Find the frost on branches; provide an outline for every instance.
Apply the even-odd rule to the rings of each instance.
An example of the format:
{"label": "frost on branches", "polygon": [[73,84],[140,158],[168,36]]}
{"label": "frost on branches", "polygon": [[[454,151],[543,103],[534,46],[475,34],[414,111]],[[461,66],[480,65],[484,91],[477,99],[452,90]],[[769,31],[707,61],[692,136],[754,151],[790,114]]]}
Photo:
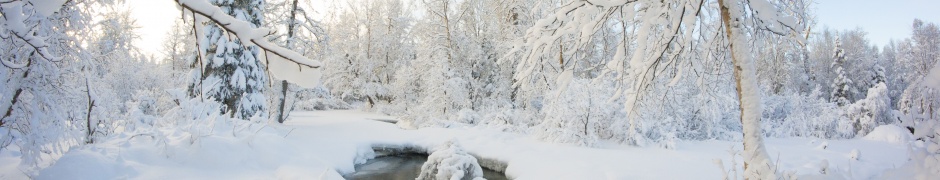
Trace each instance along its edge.
{"label": "frost on branches", "polygon": [[[78,45],[84,43],[91,43],[89,39],[77,39],[71,34],[86,34],[91,26],[90,3],[59,0],[19,0],[17,1],[3,1],[0,5],[0,38],[0,79],[3,83],[0,87],[0,151],[19,151],[22,155],[22,163],[27,168],[34,168],[46,156],[67,151],[70,147],[81,143],[88,139],[98,119],[87,118],[90,113],[85,105],[96,97],[94,92],[88,92],[87,73],[82,67],[92,67],[94,63],[83,60],[90,54]],[[22,169],[28,173],[32,173],[30,169]]]}
{"label": "frost on branches", "polygon": [[[520,89],[559,89],[563,91],[566,87],[551,87],[552,83],[540,83],[563,76],[564,72],[581,63],[590,64],[589,58],[576,58],[592,55],[592,44],[597,44],[593,36],[604,33],[609,23],[620,32],[604,39],[604,48],[614,47],[598,53],[612,53],[603,59],[602,72],[593,77],[598,79],[611,78],[618,82],[610,99],[616,99],[625,95],[624,107],[629,123],[626,130],[626,142],[630,144],[641,144],[645,135],[640,132],[643,123],[639,119],[643,106],[660,104],[647,95],[659,84],[675,85],[680,80],[666,81],[664,76],[672,76],[675,80],[683,78],[682,74],[672,72],[721,71],[720,67],[704,67],[702,60],[714,58],[698,56],[702,54],[727,54],[719,60],[732,60],[737,89],[745,148],[746,177],[757,179],[773,177],[774,173],[762,142],[760,89],[758,83],[754,57],[749,46],[755,30],[769,32],[789,38],[792,31],[802,29],[802,25],[780,9],[789,5],[784,3],[772,3],[762,0],[743,1],[731,0],[718,2],[719,8],[702,1],[619,0],[615,1],[574,1],[562,5],[546,17],[534,23],[533,27],[526,31],[524,39],[515,45],[511,53],[519,53],[522,58],[510,58],[516,62],[515,86]],[[697,33],[722,35],[715,38],[695,38]],[[705,21],[700,18],[716,18],[719,13],[724,22]],[[685,64],[690,64],[694,71],[683,70]],[[538,88],[542,84],[550,88]],[[547,94],[544,99],[554,98]],[[573,59],[576,63],[566,63]],[[700,81],[697,85],[707,84]],[[794,38],[798,42],[806,41]]]}
{"label": "frost on branches", "polygon": [[572,144],[583,146],[595,146],[599,140],[608,140],[614,136],[614,132],[621,130],[613,125],[616,120],[624,117],[623,113],[619,113],[622,108],[620,102],[612,102],[607,100],[614,91],[606,86],[600,86],[592,85],[589,80],[577,79],[561,86],[566,86],[568,90],[557,90],[556,96],[547,102],[543,108],[546,113],[543,121],[535,127],[535,136],[545,141],[552,142]]}

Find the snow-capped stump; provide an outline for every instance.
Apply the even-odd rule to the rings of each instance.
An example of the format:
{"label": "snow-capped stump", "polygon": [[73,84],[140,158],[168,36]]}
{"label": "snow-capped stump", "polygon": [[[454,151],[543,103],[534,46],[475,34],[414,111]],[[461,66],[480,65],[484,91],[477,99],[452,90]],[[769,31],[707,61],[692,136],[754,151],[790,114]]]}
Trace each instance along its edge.
{"label": "snow-capped stump", "polygon": [[450,140],[440,146],[429,156],[427,161],[422,166],[421,171],[417,180],[478,180],[483,179],[483,171],[476,158],[470,155],[463,150],[455,140]]}
{"label": "snow-capped stump", "polygon": [[824,141],[824,142],[820,144],[820,145],[816,147],[816,149],[823,150],[825,150],[828,146],[828,141]]}
{"label": "snow-capped stump", "polygon": [[820,169],[819,172],[824,175],[828,174],[829,169],[828,171],[829,164],[828,160],[824,159],[822,159],[819,165]]}
{"label": "snow-capped stump", "polygon": [[849,155],[852,160],[858,161],[860,157],[860,151],[857,149],[853,149],[850,153]]}

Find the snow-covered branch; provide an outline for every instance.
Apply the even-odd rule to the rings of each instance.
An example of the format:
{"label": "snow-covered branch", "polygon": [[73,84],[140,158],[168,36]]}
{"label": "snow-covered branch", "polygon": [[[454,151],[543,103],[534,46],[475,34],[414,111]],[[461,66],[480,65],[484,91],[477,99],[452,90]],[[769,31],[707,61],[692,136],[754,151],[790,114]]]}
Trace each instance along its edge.
{"label": "snow-covered branch", "polygon": [[[57,11],[65,1],[63,0],[32,0],[27,2],[21,1],[3,1],[0,5],[0,11],[3,15],[2,24],[4,29],[11,31],[10,35],[25,42],[29,46],[36,50],[36,53],[43,58],[52,61],[58,61],[62,57],[58,57],[49,52],[48,45],[42,37],[35,36],[30,27],[25,24],[28,16],[31,16],[32,12],[24,12],[24,6],[33,6],[32,9],[41,16],[48,16]],[[3,61],[3,65],[12,68],[22,68],[26,66],[25,63],[21,64],[17,64],[13,62]]]}
{"label": "snow-covered branch", "polygon": [[271,30],[264,28],[253,28],[250,23],[235,18],[223,12],[219,7],[215,6],[204,0],[177,0],[178,4],[185,9],[199,15],[203,16],[219,25],[223,29],[234,34],[244,42],[249,42],[257,46],[267,52],[294,63],[300,66],[311,68],[318,68],[322,65],[319,61],[311,60],[296,52],[276,45],[267,41],[264,37],[271,34]]}

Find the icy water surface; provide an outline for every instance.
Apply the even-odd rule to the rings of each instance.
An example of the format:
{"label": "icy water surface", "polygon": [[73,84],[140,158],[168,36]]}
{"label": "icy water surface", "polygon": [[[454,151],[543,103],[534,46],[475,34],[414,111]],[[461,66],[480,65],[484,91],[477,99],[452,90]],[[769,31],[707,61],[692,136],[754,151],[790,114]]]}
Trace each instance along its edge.
{"label": "icy water surface", "polygon": [[[423,155],[413,154],[408,154],[406,155],[395,155],[380,157],[368,161],[364,164],[356,166],[356,172],[345,177],[346,179],[355,180],[414,180],[420,172],[421,165],[427,160],[427,157]],[[484,178],[491,180],[507,180],[504,174],[484,168]]]}

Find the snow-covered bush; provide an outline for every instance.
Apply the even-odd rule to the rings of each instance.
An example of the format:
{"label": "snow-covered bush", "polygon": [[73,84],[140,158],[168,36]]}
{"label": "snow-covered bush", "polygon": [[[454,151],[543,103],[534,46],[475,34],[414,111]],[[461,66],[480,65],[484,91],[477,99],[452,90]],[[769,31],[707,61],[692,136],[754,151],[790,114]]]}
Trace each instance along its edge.
{"label": "snow-covered bush", "polygon": [[855,126],[853,127],[855,136],[864,136],[873,130],[876,126],[893,123],[889,115],[890,111],[890,99],[887,95],[887,85],[880,83],[869,89],[866,98],[858,101],[845,107],[844,117]]}
{"label": "snow-covered bush", "polygon": [[612,138],[616,131],[611,129],[616,119],[621,119],[622,104],[617,102],[612,102],[607,99],[613,95],[613,89],[598,85],[593,84],[588,80],[580,79],[576,79],[572,81],[567,89],[563,88],[548,96],[555,96],[548,100],[542,111],[545,115],[541,123],[535,127],[535,136],[544,141],[572,144],[583,146],[593,146],[601,139],[608,139]]}
{"label": "snow-covered bush", "polygon": [[131,101],[127,102],[126,105],[129,109],[128,113],[124,115],[124,120],[123,125],[124,131],[134,131],[138,128],[144,128],[153,127],[160,117],[164,116],[164,113],[176,105],[172,104],[174,100],[169,95],[166,91],[161,94],[148,91],[138,91],[134,96]]}
{"label": "snow-covered bush", "polygon": [[458,112],[456,121],[459,123],[472,124],[476,124],[480,121],[480,117],[479,113],[476,112],[471,109],[462,109]]}
{"label": "snow-covered bush", "polygon": [[329,90],[322,86],[316,88],[310,89],[304,89],[297,92],[296,99],[293,109],[303,111],[325,110],[340,109],[349,109],[350,105],[341,99],[335,98],[331,95]]}
{"label": "snow-covered bush", "polygon": [[818,88],[808,96],[797,95],[765,96],[762,99],[764,108],[762,118],[762,126],[765,136],[774,137],[817,137],[822,138],[847,137],[848,131],[840,131],[839,128],[841,111],[835,103],[831,103],[820,97],[821,92]]}
{"label": "snow-covered bush", "polygon": [[[475,122],[463,122],[468,119],[461,117],[462,110],[470,108],[470,104],[466,87],[468,81],[456,76],[454,71],[450,71],[432,65],[431,67],[435,67],[421,75],[423,80],[421,83],[423,95],[415,106],[407,107],[406,111],[402,114],[402,119],[397,125],[406,128],[441,127],[449,127],[456,125],[470,124]],[[399,97],[406,97],[415,92],[400,92]]]}
{"label": "snow-covered bush", "polygon": [[499,110],[494,110],[489,113],[485,114],[481,120],[481,125],[485,127],[493,128],[508,132],[525,132],[531,127],[536,125],[541,119],[537,118],[538,114],[530,112],[525,112],[525,110],[519,109],[506,108]]}
{"label": "snow-covered bush", "polygon": [[182,129],[196,136],[206,135],[211,133],[214,122],[221,119],[225,119],[225,116],[219,113],[224,106],[210,97],[205,97],[206,99],[189,98],[185,91],[178,89],[168,90],[168,93],[174,98],[174,102],[178,104],[178,106],[170,110],[163,118],[164,120],[159,122],[159,127],[173,127]]}
{"label": "snow-covered bush", "polygon": [[418,109],[411,109],[401,117],[404,119],[397,123],[400,127],[407,128],[414,128],[437,127],[445,128],[464,127],[476,126],[480,121],[480,115],[476,112],[470,109],[462,109],[459,111],[443,116],[431,114],[423,114],[419,113]]}
{"label": "snow-covered bush", "polygon": [[478,163],[476,158],[465,152],[455,139],[446,142],[433,151],[428,158],[428,160],[422,165],[420,174],[417,180],[465,180],[474,179],[472,180],[482,179],[483,173],[482,167]]}
{"label": "snow-covered bush", "polygon": [[920,122],[929,121],[933,117],[940,117],[940,110],[936,110],[940,107],[940,90],[934,88],[926,87],[919,85],[909,85],[903,92],[898,103],[897,107],[906,120],[899,122],[904,127],[916,128]]}

